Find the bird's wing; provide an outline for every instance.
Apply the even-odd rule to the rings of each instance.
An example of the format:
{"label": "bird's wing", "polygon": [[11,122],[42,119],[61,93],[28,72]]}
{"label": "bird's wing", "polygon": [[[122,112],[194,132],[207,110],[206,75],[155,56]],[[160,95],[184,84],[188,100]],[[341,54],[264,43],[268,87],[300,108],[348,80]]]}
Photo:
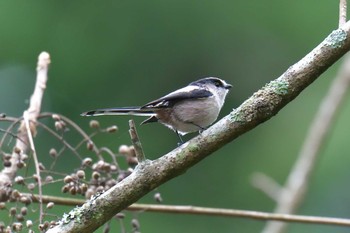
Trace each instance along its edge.
{"label": "bird's wing", "polygon": [[142,106],[140,109],[159,108],[167,108],[172,106],[178,102],[187,99],[197,99],[206,98],[212,96],[213,94],[209,91],[205,89],[201,88],[197,86],[192,86],[190,85],[173,92],[165,96],[150,102]]}

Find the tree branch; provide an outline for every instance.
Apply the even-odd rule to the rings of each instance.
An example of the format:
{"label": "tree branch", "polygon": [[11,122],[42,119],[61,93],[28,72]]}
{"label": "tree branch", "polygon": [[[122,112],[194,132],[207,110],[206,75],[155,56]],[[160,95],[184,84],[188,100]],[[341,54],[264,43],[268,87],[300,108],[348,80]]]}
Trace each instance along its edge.
{"label": "tree branch", "polygon": [[[0,201],[6,201],[8,198],[11,191],[11,185],[16,175],[18,168],[17,164],[21,159],[21,154],[26,153],[28,149],[28,137],[27,130],[23,121],[22,121],[18,131],[18,136],[16,140],[15,149],[14,149],[10,159],[11,165],[7,167],[4,167],[0,174]],[[37,71],[37,77],[34,91],[31,97],[29,107],[27,111],[28,115],[28,119],[30,122],[30,130],[33,136],[36,134],[36,128],[35,123],[38,116],[40,112],[42,98],[46,87],[48,67],[50,63],[50,58],[48,53],[43,52],[38,56]]]}
{"label": "tree branch", "polygon": [[[277,206],[275,210],[276,213],[286,213],[290,214],[295,213],[296,210],[300,205],[306,193],[312,172],[313,172],[322,147],[325,143],[328,134],[340,108],[342,102],[345,98],[348,92],[350,83],[350,54],[347,54],[341,67],[338,75],[334,80],[326,96],[325,96],[313,121],[310,128],[304,144],[299,154],[298,158],[287,179],[285,186],[281,188],[281,192],[277,200]],[[272,222],[267,224],[263,232],[270,233],[284,232],[287,224],[283,223]]]}
{"label": "tree branch", "polygon": [[340,0],[339,5],[339,27],[346,23],[347,17],[347,0]]}
{"label": "tree branch", "polygon": [[[161,213],[189,214],[196,215],[218,216],[229,217],[234,217],[249,218],[257,220],[270,220],[314,224],[332,225],[339,226],[350,226],[350,219],[334,218],[327,217],[305,216],[299,215],[277,214],[255,211],[240,210],[232,209],[212,208],[193,206],[171,205],[147,204],[141,204],[137,203],[130,206],[125,210],[132,211],[141,211]],[[43,203],[47,203],[52,202],[56,205],[68,205],[75,206],[84,204],[85,200],[81,199],[71,198],[64,198],[60,197],[43,195],[41,198]],[[39,195],[27,194],[23,193],[23,195],[31,196],[33,201],[39,201]]]}
{"label": "tree branch", "polygon": [[169,180],[184,173],[188,169],[212,153],[231,141],[260,124],[266,121],[276,114],[286,105],[295,98],[310,84],[349,50],[350,44],[349,34],[350,28],[350,22],[346,22],[341,28],[334,31],[320,44],[301,60],[292,66],[276,80],[272,81],[255,93],[238,108],[196,137],[187,142],[165,155],[153,161],[147,160],[136,167],[133,173],[116,185],[104,193],[97,195],[80,207],[75,208],[62,218],[58,225],[47,231],[48,233],[59,232],[92,232],[109,220],[117,213],[121,211],[155,188]]}

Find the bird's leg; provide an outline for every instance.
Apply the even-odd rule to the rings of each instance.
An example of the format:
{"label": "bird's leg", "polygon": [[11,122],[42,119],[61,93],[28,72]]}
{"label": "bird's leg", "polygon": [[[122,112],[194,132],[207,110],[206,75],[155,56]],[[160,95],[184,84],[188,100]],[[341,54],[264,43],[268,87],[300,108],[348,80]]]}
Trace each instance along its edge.
{"label": "bird's leg", "polygon": [[205,130],[208,128],[204,128],[199,125],[196,124],[192,122],[189,122],[192,124],[198,127],[199,128],[200,128],[199,132],[200,134]]}
{"label": "bird's leg", "polygon": [[182,145],[184,142],[181,136],[176,129],[175,131],[177,135],[180,140],[180,143],[179,141],[178,146]]}

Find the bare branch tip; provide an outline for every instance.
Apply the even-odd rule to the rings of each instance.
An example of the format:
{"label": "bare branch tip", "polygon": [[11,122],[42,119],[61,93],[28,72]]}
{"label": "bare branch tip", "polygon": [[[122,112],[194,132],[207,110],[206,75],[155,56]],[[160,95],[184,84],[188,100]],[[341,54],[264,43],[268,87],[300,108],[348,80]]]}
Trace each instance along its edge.
{"label": "bare branch tip", "polygon": [[141,162],[145,161],[145,156],[142,147],[141,142],[139,138],[137,133],[135,124],[133,120],[129,120],[129,127],[130,127],[129,131],[132,143],[134,147],[136,156],[139,162]]}
{"label": "bare branch tip", "polygon": [[38,58],[38,67],[47,66],[51,63],[50,56],[51,55],[47,52],[43,51],[44,52],[41,52]]}

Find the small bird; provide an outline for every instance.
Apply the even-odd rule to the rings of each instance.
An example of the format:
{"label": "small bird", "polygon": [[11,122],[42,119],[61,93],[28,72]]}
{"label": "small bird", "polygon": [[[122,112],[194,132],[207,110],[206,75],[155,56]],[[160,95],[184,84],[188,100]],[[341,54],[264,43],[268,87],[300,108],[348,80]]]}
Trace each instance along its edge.
{"label": "small bird", "polygon": [[118,115],[125,115],[148,116],[150,117],[140,124],[144,124],[154,122],[159,122],[171,129],[177,134],[182,144],[183,142],[181,136],[191,132],[202,131],[204,130],[216,120],[223,105],[227,94],[232,85],[228,84],[223,80],[216,77],[206,77],[190,83],[189,85],[170,93],[158,99],[152,101],[142,106],[136,107],[128,107],[114,108],[98,109],[82,113],[82,116]]}

